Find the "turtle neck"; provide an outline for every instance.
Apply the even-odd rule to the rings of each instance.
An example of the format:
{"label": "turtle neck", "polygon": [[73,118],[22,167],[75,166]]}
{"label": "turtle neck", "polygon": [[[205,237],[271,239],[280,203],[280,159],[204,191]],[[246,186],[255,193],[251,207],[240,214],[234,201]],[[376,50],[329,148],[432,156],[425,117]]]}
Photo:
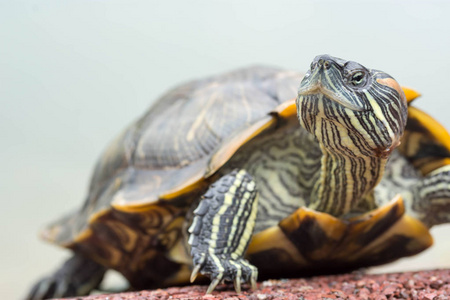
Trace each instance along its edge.
{"label": "turtle neck", "polygon": [[365,149],[362,136],[354,135],[350,136],[347,130],[328,121],[321,119],[315,128],[315,135],[319,141],[322,154],[320,173],[318,180],[313,187],[310,199],[310,208],[336,216],[340,216],[349,212],[359,204],[367,194],[371,192],[381,179],[383,175],[387,159],[383,157],[379,157],[372,151],[372,155],[367,155],[369,149]]}

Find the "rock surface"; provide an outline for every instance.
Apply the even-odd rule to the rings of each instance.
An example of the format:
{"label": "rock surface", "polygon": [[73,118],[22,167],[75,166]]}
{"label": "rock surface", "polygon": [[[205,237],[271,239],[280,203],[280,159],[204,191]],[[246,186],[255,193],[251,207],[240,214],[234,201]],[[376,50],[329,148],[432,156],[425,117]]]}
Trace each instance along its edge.
{"label": "rock surface", "polygon": [[292,299],[301,300],[318,299],[326,300],[335,299],[372,299],[376,300],[387,299],[412,299],[439,300],[450,299],[450,269],[439,270],[373,275],[369,275],[358,272],[343,275],[323,276],[302,279],[270,280],[258,283],[258,290],[252,291],[245,285],[242,294],[236,294],[231,284],[218,286],[212,295],[204,295],[208,286],[195,286],[177,287],[147,291],[134,292],[73,298],[79,300],[151,300],[181,299],[186,300],[203,299],[208,300],[219,299],[240,300],[244,299],[259,300]]}

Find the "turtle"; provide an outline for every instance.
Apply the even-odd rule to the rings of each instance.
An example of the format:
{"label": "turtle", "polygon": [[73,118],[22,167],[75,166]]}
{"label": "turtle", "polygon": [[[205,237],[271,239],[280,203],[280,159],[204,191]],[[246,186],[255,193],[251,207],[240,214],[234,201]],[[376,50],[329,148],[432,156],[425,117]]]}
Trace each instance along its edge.
{"label": "turtle", "polygon": [[341,272],[386,263],[421,252],[433,243],[429,227],[450,221],[450,135],[437,121],[410,103],[421,95],[411,88],[402,88],[393,77],[382,71],[367,68],[359,63],[325,55],[318,55],[306,73],[263,66],[253,66],[185,83],[173,89],[158,99],[143,116],[124,130],[106,149],[96,164],[84,205],[78,210],[49,225],[42,233],[44,239],[72,250],[74,255],[52,274],[40,280],[30,291],[28,299],[84,295],[98,287],[106,271],[110,268],[121,272],[135,290],[188,284],[196,280],[210,282],[207,293],[211,293],[221,282],[233,282],[237,292],[241,292],[241,285],[248,283],[250,288],[257,289],[257,280]]}

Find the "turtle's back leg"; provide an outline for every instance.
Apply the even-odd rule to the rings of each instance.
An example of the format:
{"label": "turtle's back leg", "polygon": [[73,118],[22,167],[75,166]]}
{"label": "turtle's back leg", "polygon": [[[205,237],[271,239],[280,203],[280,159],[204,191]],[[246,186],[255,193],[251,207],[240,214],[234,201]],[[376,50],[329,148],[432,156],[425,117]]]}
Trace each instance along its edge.
{"label": "turtle's back leg", "polygon": [[207,291],[209,294],[223,280],[234,281],[236,291],[240,292],[241,281],[251,282],[253,289],[256,285],[257,269],[243,258],[253,233],[257,211],[257,193],[255,183],[250,175],[244,170],[230,172],[214,183],[205,194],[194,213],[194,218],[189,229],[190,236],[191,254],[193,258],[194,268],[191,278],[192,282],[199,272],[209,276],[212,281]]}
{"label": "turtle's back leg", "polygon": [[42,279],[34,285],[26,299],[29,300],[36,300],[52,298],[56,298],[87,295],[94,289],[98,287],[101,282],[106,271],[105,267],[81,255],[77,254],[64,263],[62,267],[53,274]]}
{"label": "turtle's back leg", "polygon": [[450,165],[447,165],[435,170],[423,178],[423,180],[413,188],[413,194],[412,209],[419,215],[419,219],[429,227],[440,224],[450,222]]}

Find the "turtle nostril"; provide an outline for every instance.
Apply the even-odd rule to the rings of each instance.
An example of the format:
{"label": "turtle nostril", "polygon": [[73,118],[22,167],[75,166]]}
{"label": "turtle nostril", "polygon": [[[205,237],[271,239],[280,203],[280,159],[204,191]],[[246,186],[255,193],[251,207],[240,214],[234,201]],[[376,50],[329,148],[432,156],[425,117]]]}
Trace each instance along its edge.
{"label": "turtle nostril", "polygon": [[322,67],[322,65],[325,69],[329,69],[331,65],[330,61],[326,59],[319,59],[317,63],[319,67]]}

